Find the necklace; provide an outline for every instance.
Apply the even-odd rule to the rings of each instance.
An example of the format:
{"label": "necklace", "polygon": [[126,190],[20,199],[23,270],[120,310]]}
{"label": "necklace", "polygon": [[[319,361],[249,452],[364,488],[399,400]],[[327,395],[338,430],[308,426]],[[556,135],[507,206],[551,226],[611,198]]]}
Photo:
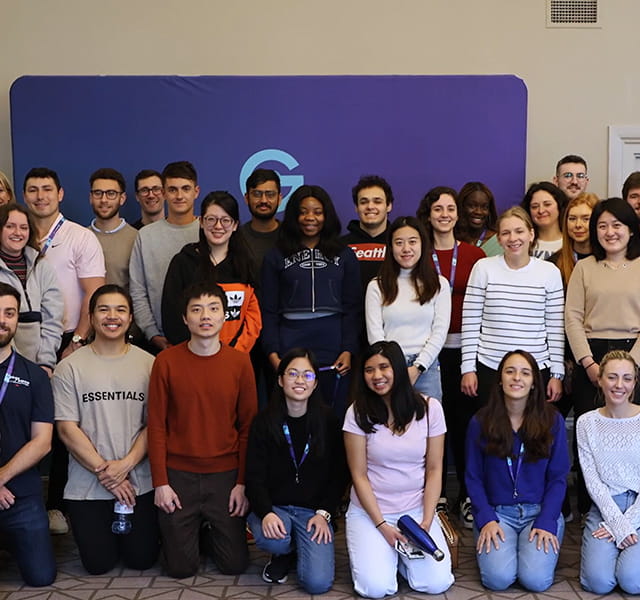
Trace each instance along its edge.
{"label": "necklace", "polygon": [[628,267],[628,263],[626,262],[616,265],[610,263],[606,261],[603,261],[604,268],[605,267],[616,271],[620,269],[620,268],[625,269]]}

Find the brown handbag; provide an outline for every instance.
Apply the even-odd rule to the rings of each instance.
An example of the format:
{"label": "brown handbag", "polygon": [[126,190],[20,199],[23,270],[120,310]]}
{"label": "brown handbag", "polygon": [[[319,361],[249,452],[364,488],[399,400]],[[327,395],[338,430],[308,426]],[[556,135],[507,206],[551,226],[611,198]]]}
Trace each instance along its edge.
{"label": "brown handbag", "polygon": [[445,538],[450,551],[452,567],[454,569],[458,567],[459,553],[459,534],[449,520],[448,514],[444,511],[438,511],[436,514]]}

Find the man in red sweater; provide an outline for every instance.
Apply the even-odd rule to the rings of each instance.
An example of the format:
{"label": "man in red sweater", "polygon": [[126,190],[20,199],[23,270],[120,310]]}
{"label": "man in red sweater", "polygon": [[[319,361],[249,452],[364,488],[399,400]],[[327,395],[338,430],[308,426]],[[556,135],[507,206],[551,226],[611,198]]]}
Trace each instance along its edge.
{"label": "man in red sweater", "polygon": [[[257,411],[255,379],[248,355],[220,343],[219,334],[225,317],[226,295],[217,284],[198,283],[189,287],[184,294],[183,318],[190,332],[190,340],[169,348],[159,354],[154,364],[149,387],[148,448],[163,545],[163,562],[168,575],[178,578],[193,576],[199,569],[199,537],[204,534],[203,547],[210,549],[216,566],[223,574],[239,574],[247,568],[248,560],[244,516],[248,510],[244,481],[247,444],[250,425]],[[201,524],[210,523],[201,532]]]}

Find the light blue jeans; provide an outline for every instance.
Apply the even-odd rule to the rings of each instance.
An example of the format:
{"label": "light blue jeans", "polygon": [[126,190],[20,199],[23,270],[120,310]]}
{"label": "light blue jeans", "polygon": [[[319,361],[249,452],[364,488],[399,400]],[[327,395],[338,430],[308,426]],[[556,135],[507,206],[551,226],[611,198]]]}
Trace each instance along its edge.
{"label": "light blue jeans", "polygon": [[[594,502],[587,516],[583,533],[581,555],[580,583],[585,590],[598,594],[606,594],[612,591],[617,584],[627,594],[640,594],[640,542],[622,550],[616,547],[617,543],[594,538],[591,534],[599,528],[603,518]],[[611,497],[623,513],[635,502],[637,495],[633,490]],[[636,531],[640,536],[640,528]]]}
{"label": "light blue jeans", "polygon": [[[533,592],[541,592],[547,589],[553,584],[558,555],[552,550],[545,554],[544,548],[537,549],[537,538],[530,542],[529,537],[532,526],[540,511],[540,504],[517,504],[513,505],[497,505],[495,509],[506,538],[505,542],[501,542],[498,550],[493,546],[488,554],[484,550],[477,556],[481,579],[484,586],[493,590],[504,590],[517,581],[525,588]],[[556,536],[561,544],[564,531],[564,519],[561,514],[558,518]],[[474,526],[474,534],[476,542],[480,531]]]}
{"label": "light blue jeans", "polygon": [[284,539],[271,539],[264,536],[262,530],[262,520],[252,512],[248,517],[248,522],[258,548],[273,555],[282,555],[297,551],[297,576],[299,584],[310,594],[321,594],[327,592],[333,585],[335,568],[334,549],[333,542],[319,544],[311,540],[314,530],[310,532],[306,531],[308,521],[315,515],[315,511],[307,508],[288,505],[290,506],[274,506],[273,510],[283,522],[287,533]]}
{"label": "light blue jeans", "polygon": [[[442,402],[442,387],[440,371],[440,365],[437,357],[432,364],[419,376],[414,386],[417,391],[426,396],[432,397]],[[406,355],[407,366],[412,366],[418,356],[418,354]]]}

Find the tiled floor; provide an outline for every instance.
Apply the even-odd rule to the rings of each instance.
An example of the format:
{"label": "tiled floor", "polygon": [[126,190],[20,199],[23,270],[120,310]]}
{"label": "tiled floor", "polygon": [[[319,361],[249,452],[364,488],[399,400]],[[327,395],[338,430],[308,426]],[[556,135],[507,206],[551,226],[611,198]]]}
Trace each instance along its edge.
{"label": "tiled floor", "polygon": [[[71,534],[54,538],[59,571],[56,583],[48,588],[29,588],[22,585],[13,561],[5,555],[0,558],[0,600],[36,598],[90,600],[118,598],[127,599],[181,599],[226,598],[254,600],[278,598],[282,600],[309,600],[309,596],[296,586],[295,576],[290,576],[289,583],[282,585],[268,585],[261,580],[261,571],[267,557],[253,546],[251,550],[251,566],[245,574],[237,577],[220,575],[210,561],[205,561],[198,576],[183,580],[175,580],[162,575],[159,567],[143,572],[116,569],[102,577],[88,576],[81,566]],[[470,532],[462,532],[459,568],[455,571],[456,581],[448,592],[435,598],[450,600],[493,599],[549,599],[568,600],[589,599],[598,597],[581,591],[578,581],[580,526],[574,522],[567,525],[565,539],[561,551],[555,584],[544,594],[530,594],[515,586],[503,593],[489,593],[483,589],[479,581]],[[354,598],[342,528],[337,536],[337,569],[335,585],[323,598],[334,600]],[[394,597],[403,599],[426,598],[423,594],[413,592],[401,581],[399,593]],[[627,597],[616,591],[607,597],[613,599]]]}

